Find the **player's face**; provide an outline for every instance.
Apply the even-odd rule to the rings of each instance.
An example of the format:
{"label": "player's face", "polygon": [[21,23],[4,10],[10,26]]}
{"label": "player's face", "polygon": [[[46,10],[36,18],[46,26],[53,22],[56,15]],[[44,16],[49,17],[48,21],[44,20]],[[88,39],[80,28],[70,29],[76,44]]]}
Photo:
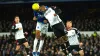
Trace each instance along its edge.
{"label": "player's face", "polygon": [[67,22],[66,25],[67,28],[71,28],[72,26],[72,22]]}
{"label": "player's face", "polygon": [[44,12],[46,10],[45,6],[41,6],[40,9],[40,11]]}
{"label": "player's face", "polygon": [[19,23],[20,20],[19,17],[15,17],[15,22],[18,23]]}

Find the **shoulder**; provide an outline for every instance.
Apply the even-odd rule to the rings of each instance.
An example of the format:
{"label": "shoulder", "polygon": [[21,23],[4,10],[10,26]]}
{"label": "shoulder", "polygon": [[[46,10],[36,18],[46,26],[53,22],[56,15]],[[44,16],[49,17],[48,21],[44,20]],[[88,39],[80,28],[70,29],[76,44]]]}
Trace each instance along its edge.
{"label": "shoulder", "polygon": [[46,11],[46,13],[54,12],[54,11],[50,6]]}
{"label": "shoulder", "polygon": [[73,31],[78,32],[78,29],[73,27],[71,30],[75,30]]}
{"label": "shoulder", "polygon": [[19,21],[18,25],[22,25],[21,21],[20,23]]}
{"label": "shoulder", "polygon": [[46,11],[52,11],[53,10],[50,6]]}
{"label": "shoulder", "polygon": [[81,32],[76,28],[72,28],[72,30],[74,30],[77,34]]}
{"label": "shoulder", "polygon": [[19,24],[22,24],[20,21]]}
{"label": "shoulder", "polygon": [[73,27],[71,30],[76,30],[78,29]]}
{"label": "shoulder", "polygon": [[48,10],[52,10],[53,12],[53,8],[49,7]]}

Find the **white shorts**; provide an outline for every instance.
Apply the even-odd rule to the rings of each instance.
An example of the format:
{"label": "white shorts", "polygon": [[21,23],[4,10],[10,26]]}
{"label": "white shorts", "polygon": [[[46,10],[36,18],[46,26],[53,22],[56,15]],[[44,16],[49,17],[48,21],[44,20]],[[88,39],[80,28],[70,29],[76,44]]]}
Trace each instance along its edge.
{"label": "white shorts", "polygon": [[44,23],[37,22],[36,29],[37,31],[38,29],[41,33],[45,33],[48,32],[48,25],[50,24],[46,23],[48,24],[42,24]]}

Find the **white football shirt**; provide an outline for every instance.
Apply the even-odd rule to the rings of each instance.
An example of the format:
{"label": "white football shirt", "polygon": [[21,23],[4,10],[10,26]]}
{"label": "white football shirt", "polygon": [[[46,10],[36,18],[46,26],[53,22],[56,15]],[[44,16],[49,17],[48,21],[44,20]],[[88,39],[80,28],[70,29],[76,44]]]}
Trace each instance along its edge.
{"label": "white football shirt", "polygon": [[59,15],[54,16],[54,14],[56,14],[54,10],[52,8],[48,8],[44,14],[45,18],[49,21],[50,25],[52,26],[58,23],[62,22],[62,21],[59,16]]}
{"label": "white football shirt", "polygon": [[78,37],[79,37],[77,33],[75,32],[78,31],[74,28],[70,29],[72,30],[66,31],[68,32],[67,37],[68,35],[68,40],[70,45],[79,45],[79,42]]}
{"label": "white football shirt", "polygon": [[15,38],[16,40],[25,38],[23,31],[23,29],[22,24],[20,23],[15,24],[15,27],[16,25],[15,29],[20,28],[22,28],[22,29],[15,32]]}
{"label": "white football shirt", "polygon": [[49,24],[47,23],[42,25],[41,33],[46,34],[48,31]]}

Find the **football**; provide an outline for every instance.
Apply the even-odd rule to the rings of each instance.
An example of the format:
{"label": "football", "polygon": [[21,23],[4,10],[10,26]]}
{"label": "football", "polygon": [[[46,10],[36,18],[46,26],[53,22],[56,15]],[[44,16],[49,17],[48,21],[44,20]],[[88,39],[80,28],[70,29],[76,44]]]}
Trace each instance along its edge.
{"label": "football", "polygon": [[32,9],[35,10],[39,10],[39,6],[40,8],[39,3],[35,3],[33,4],[32,5]]}

